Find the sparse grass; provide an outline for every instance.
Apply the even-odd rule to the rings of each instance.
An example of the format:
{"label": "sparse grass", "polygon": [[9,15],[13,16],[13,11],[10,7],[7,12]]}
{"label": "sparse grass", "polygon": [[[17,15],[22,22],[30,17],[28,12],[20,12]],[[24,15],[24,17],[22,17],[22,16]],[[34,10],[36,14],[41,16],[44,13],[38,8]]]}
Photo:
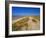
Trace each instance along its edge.
{"label": "sparse grass", "polygon": [[[27,21],[29,20],[28,16],[29,17],[28,15],[26,18],[19,21],[17,21],[17,22],[12,24],[12,31],[20,31],[22,27],[26,26],[24,27],[26,27],[26,31],[28,26]],[[40,21],[40,16],[30,16],[32,17]]]}
{"label": "sparse grass", "polygon": [[38,20],[40,20],[40,16],[31,16],[34,18]]}

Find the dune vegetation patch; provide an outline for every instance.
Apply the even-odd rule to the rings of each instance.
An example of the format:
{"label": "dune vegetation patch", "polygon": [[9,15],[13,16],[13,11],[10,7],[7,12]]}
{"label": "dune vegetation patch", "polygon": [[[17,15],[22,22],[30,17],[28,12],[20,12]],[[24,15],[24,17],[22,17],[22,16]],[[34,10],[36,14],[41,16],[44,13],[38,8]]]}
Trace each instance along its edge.
{"label": "dune vegetation patch", "polygon": [[15,23],[12,23],[12,31],[20,31],[31,30],[39,30],[40,28],[40,23],[39,25],[40,19],[40,17],[38,16],[28,16],[26,17],[22,17],[22,19],[18,19],[13,22]]}

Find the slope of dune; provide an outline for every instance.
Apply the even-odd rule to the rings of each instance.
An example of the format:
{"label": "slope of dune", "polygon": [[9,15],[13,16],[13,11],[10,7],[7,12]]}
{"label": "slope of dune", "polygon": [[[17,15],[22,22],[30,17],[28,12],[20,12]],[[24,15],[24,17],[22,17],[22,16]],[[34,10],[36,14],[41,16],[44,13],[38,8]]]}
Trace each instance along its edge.
{"label": "slope of dune", "polygon": [[12,25],[12,31],[20,31],[31,30],[39,30],[40,28],[40,17],[38,16],[27,16],[23,17],[19,18],[20,19],[13,20]]}

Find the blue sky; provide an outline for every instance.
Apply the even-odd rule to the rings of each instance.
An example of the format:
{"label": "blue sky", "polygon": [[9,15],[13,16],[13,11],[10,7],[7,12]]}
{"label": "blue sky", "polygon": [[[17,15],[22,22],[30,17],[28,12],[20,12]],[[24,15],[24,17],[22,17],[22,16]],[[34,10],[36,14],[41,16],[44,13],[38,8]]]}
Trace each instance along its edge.
{"label": "blue sky", "polygon": [[36,8],[28,7],[12,7],[12,15],[15,16],[39,16],[40,14],[40,8]]}

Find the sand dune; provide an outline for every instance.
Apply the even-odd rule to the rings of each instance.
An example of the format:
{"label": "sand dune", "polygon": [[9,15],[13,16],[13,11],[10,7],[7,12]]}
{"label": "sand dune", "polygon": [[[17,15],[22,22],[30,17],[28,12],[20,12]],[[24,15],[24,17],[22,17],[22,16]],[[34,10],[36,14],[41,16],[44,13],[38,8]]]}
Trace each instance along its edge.
{"label": "sand dune", "polygon": [[24,16],[26,17],[22,17],[18,19],[14,20],[13,20],[12,24],[13,23],[12,25],[13,29],[11,30],[16,31],[22,30],[20,31],[25,30],[39,30],[40,28],[40,23],[39,25],[40,21],[39,20],[31,16]]}

